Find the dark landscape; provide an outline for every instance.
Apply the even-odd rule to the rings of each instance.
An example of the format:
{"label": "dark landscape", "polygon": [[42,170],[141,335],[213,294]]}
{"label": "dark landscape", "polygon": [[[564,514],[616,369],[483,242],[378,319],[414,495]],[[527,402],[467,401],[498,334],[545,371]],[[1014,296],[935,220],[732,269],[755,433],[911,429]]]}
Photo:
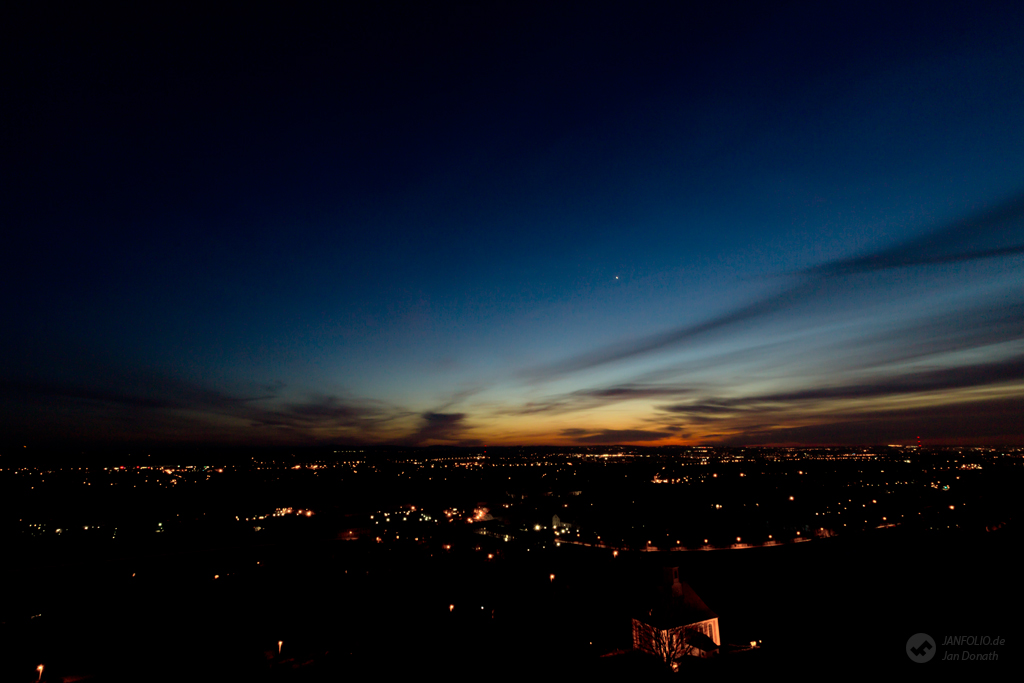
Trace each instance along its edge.
{"label": "dark landscape", "polygon": [[[5,679],[25,680],[42,661],[49,680],[177,680],[188,677],[258,680],[334,680],[374,670],[408,677],[439,670],[466,677],[663,675],[656,662],[631,655],[630,619],[640,613],[662,566],[675,566],[721,620],[723,644],[743,649],[687,664],[696,670],[762,667],[833,671],[856,667],[913,667],[903,647],[914,633],[999,635],[1012,643],[1023,634],[1011,615],[1024,602],[1014,572],[1020,540],[1020,505],[1010,502],[1024,475],[1024,452],[1019,449],[912,449],[609,449],[574,449],[558,453],[529,449],[364,451],[341,458],[329,451],[231,463],[200,466],[150,465],[152,454],[94,468],[3,469],[6,584],[17,587],[4,603]],[[1003,647],[995,667],[1020,667],[1016,647]],[[743,528],[750,547],[735,547],[722,527]],[[690,482],[663,484],[660,475],[673,466]],[[575,521],[556,536],[550,512]],[[695,539],[685,551],[667,536]],[[662,549],[649,549],[647,535],[660,540]],[[691,532],[713,536],[709,546]],[[742,511],[719,519],[732,506]]]}

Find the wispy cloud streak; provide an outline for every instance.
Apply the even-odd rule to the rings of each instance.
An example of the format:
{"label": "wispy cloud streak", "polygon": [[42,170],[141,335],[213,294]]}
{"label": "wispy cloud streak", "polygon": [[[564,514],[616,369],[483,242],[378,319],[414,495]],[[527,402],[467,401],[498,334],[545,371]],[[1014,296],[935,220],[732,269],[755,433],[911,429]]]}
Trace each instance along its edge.
{"label": "wispy cloud streak", "polygon": [[[108,386],[82,386],[74,383],[12,377],[0,378],[0,400],[17,402],[22,408],[36,409],[43,416],[60,405],[68,429],[73,429],[76,419],[89,423],[105,422],[118,425],[148,425],[157,437],[167,437],[157,433],[162,425],[168,432],[206,434],[204,425],[223,436],[238,435],[237,429],[248,429],[248,437],[258,441],[276,434],[307,439],[329,439],[332,435],[361,441],[371,439],[385,426],[410,417],[410,413],[373,400],[345,399],[335,396],[313,396],[303,400],[282,401],[276,394],[284,385],[270,385],[275,393],[241,396],[183,381],[148,375],[140,381],[128,382],[123,378],[111,374]],[[27,425],[8,424],[7,430],[18,430]]]}
{"label": "wispy cloud streak", "polygon": [[679,414],[713,414],[762,407],[778,407],[793,403],[873,398],[988,386],[1024,381],[1024,356],[1016,356],[1004,360],[980,364],[918,371],[899,376],[887,376],[860,383],[826,387],[819,387],[738,398],[720,399],[710,399],[693,403],[662,406],[662,410]]}
{"label": "wispy cloud streak", "polygon": [[797,282],[781,291],[700,323],[684,326],[571,357],[556,363],[529,370],[525,376],[535,381],[545,381],[678,347],[714,332],[736,327],[740,324],[762,319],[789,310],[826,290],[823,285],[831,278],[896,269],[965,262],[1024,254],[1024,196],[976,216],[960,220],[916,238],[860,256],[837,260],[796,273]]}

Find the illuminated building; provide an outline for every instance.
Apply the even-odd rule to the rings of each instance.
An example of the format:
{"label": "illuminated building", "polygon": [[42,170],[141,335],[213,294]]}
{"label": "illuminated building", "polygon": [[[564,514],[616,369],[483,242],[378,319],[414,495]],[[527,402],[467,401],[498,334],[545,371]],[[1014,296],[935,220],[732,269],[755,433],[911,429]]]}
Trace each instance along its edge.
{"label": "illuminated building", "polygon": [[655,656],[670,665],[686,656],[710,657],[716,653],[721,643],[718,618],[696,594],[688,584],[679,580],[678,567],[665,567],[662,573],[662,581],[645,614],[632,620],[633,648]]}
{"label": "illuminated building", "polygon": [[552,517],[552,528],[557,530],[560,529],[571,529],[575,528],[575,524],[567,520],[565,513],[561,515],[555,513]]}

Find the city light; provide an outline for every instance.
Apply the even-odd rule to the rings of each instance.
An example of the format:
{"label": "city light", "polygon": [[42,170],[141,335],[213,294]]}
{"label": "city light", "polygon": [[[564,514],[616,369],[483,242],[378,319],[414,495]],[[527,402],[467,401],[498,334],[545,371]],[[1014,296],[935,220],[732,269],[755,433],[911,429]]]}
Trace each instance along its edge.
{"label": "city light", "polygon": [[[540,591],[540,603],[587,584],[573,575],[555,591],[553,564],[564,574],[576,559],[608,550],[615,561],[608,575],[634,582],[634,563],[688,564],[702,552],[720,562],[745,561],[737,550],[765,546],[765,553],[785,556],[791,543],[808,555],[831,552],[823,539],[862,534],[936,534],[936,540],[957,543],[971,532],[994,532],[1006,522],[1004,501],[989,501],[993,485],[1024,469],[1024,449],[1001,449],[990,457],[994,464],[967,469],[958,450],[933,451],[934,460],[907,468],[901,458],[874,456],[889,469],[883,471],[859,452],[837,449],[734,449],[660,452],[660,447],[605,459],[590,453],[577,454],[573,472],[564,462],[569,456],[535,455],[526,462],[432,458],[418,469],[408,464],[363,465],[370,477],[355,481],[348,465],[303,464],[300,474],[256,467],[238,478],[239,498],[219,497],[214,507],[202,508],[203,492],[195,489],[215,469],[189,466],[171,469],[188,489],[183,507],[161,511],[142,520],[148,544],[154,529],[167,529],[168,553],[187,546],[191,532],[203,544],[215,533],[245,553],[232,559],[210,558],[219,565],[217,574],[201,563],[194,571],[218,581],[217,592],[243,590],[268,579],[251,556],[258,552],[277,568],[291,563],[267,552],[291,537],[302,542],[351,541],[338,567],[349,594],[365,593],[369,611],[382,607],[369,597],[385,583],[360,583],[363,558],[374,558],[365,567],[411,560],[431,571],[480,572],[480,584],[501,580],[524,581],[516,590],[531,590],[547,563],[550,588]],[[10,524],[27,537],[43,537],[42,543],[107,543],[124,518],[138,513],[136,507],[111,504],[108,520],[86,505],[67,511],[65,517],[40,517],[34,509],[16,510]],[[293,515],[312,517],[313,509],[278,507],[288,502],[318,502],[291,498],[296,486],[286,478],[333,473],[358,490],[364,486],[380,498],[356,506],[318,508],[318,524],[295,522]],[[170,491],[165,468],[144,472],[134,468],[101,471],[124,485]],[[471,463],[473,470],[463,489],[444,487],[420,496],[418,472],[438,476]],[[329,594],[300,561],[283,585],[298,585],[313,603]],[[802,506],[786,506],[796,495],[780,493],[791,486],[794,460],[817,460],[822,466],[799,481]],[[460,599],[493,613],[490,594],[474,580],[459,588]],[[140,579],[144,590],[168,590],[172,601],[180,589],[147,568]],[[26,484],[58,479],[52,471],[27,467],[15,476]],[[225,467],[212,484],[211,499],[230,489],[236,468]],[[133,558],[130,536],[121,531],[115,550]],[[250,493],[252,479],[266,475],[263,498]],[[707,482],[709,463],[721,469],[723,485]],[[963,474],[963,491],[949,492],[953,469]],[[942,515],[970,504],[980,515]],[[530,473],[524,480],[506,483],[506,471]],[[305,659],[305,637],[289,657]],[[80,490],[86,476],[97,477],[97,469],[74,476]],[[886,511],[886,516],[865,513],[868,502]],[[128,560],[111,570],[115,578],[126,574]],[[597,486],[609,480],[627,483],[620,489]],[[413,541],[400,546],[399,526]],[[496,474],[501,486],[491,491],[489,474]],[[683,499],[695,514],[677,512]],[[514,609],[500,621],[515,623]],[[476,617],[464,603],[462,617]],[[737,474],[746,481],[725,486]],[[502,545],[502,560],[497,565],[497,543]],[[858,512],[854,498],[867,501]],[[949,530],[946,538],[937,537],[938,529]],[[278,641],[278,657],[283,656],[283,641]],[[783,534],[776,542],[771,527]],[[446,619],[439,610],[430,619]],[[659,474],[651,476],[652,459]],[[625,551],[624,566],[616,559]],[[667,556],[668,551],[692,554]],[[456,543],[465,553],[451,551]],[[458,524],[459,517],[475,523]]]}

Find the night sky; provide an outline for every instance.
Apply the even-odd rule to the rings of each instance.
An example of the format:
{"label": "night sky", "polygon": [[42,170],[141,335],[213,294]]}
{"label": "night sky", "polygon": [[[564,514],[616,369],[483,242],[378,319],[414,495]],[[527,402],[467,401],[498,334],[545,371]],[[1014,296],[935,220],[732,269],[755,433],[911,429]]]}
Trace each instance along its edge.
{"label": "night sky", "polygon": [[330,15],[241,7],[235,13],[194,13],[177,6],[138,14],[38,7],[2,22],[0,193],[2,316],[0,383],[0,440],[9,446],[55,443],[395,444],[820,444],[1024,442],[1024,11],[1020,4],[931,3],[552,3],[490,2],[458,7],[345,2]]}

